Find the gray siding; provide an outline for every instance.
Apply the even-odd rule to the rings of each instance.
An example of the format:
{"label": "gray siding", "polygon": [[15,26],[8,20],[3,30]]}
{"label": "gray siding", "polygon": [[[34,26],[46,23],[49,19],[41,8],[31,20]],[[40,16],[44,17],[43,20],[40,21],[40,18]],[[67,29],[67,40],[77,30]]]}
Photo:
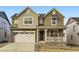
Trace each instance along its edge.
{"label": "gray siding", "polygon": [[[9,29],[10,26],[8,22],[6,21],[8,20],[6,20],[1,17],[0,18],[0,42],[3,42],[4,40],[7,41],[10,39],[10,27]],[[5,33],[6,31],[6,35]]]}

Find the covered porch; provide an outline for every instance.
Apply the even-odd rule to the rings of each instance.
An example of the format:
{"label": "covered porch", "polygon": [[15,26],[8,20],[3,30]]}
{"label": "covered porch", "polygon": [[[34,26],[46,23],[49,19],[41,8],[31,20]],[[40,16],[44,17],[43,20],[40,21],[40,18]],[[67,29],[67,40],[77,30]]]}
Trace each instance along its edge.
{"label": "covered porch", "polygon": [[63,36],[64,38],[63,29],[37,29],[37,42],[64,42],[64,39]]}

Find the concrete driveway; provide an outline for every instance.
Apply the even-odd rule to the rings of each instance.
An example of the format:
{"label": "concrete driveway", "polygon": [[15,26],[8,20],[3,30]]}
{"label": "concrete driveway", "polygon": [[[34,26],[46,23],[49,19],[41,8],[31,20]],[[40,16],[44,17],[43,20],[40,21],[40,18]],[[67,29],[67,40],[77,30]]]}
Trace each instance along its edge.
{"label": "concrete driveway", "polygon": [[5,46],[1,48],[0,47],[0,51],[5,52],[5,51],[8,52],[29,52],[34,51],[35,43],[28,42],[30,43],[10,43]]}

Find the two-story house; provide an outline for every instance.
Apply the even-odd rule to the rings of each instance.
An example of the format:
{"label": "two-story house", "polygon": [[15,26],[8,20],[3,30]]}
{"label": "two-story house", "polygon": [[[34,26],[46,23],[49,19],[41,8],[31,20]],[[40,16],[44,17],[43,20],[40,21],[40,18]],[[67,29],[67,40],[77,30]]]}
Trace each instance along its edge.
{"label": "two-story house", "polygon": [[79,45],[79,17],[70,17],[66,25],[66,32],[67,44],[70,45]]}
{"label": "two-story house", "polygon": [[64,24],[64,17],[60,12],[55,9],[53,9],[46,14],[39,14],[35,12],[30,8],[29,7],[25,9],[21,12],[13,15],[12,18],[12,23],[11,30],[13,33],[14,37],[13,38],[14,42],[36,42],[34,43],[43,42],[53,42],[64,43],[65,42],[63,38],[63,34]]}
{"label": "two-story house", "polygon": [[11,25],[4,11],[0,11],[0,42],[8,42],[10,39],[10,25]]}

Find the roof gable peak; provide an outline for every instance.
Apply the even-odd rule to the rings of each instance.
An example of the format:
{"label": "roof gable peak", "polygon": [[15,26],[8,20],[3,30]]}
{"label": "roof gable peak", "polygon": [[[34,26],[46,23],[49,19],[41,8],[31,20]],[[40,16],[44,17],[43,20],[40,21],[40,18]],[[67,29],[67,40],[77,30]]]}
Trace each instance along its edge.
{"label": "roof gable peak", "polygon": [[58,12],[64,19],[64,17],[56,8],[52,8],[45,16],[47,16],[50,12],[54,11]]}
{"label": "roof gable peak", "polygon": [[38,15],[38,14],[29,7],[28,7],[24,9],[18,14],[16,15],[18,16],[25,11],[29,9],[33,12]]}
{"label": "roof gable peak", "polygon": [[68,21],[67,22],[66,26],[69,24],[70,20],[75,20],[75,22],[79,22],[79,17],[70,17]]}

